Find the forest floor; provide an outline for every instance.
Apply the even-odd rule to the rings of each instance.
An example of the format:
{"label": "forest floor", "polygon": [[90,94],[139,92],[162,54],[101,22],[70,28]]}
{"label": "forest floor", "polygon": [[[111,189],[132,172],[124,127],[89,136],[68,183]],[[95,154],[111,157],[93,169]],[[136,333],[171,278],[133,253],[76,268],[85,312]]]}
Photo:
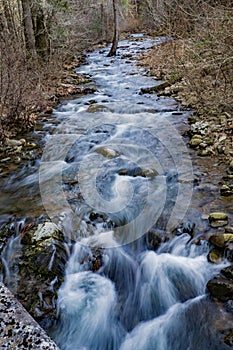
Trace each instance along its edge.
{"label": "forest floor", "polygon": [[38,147],[34,140],[27,140],[30,131],[33,131],[38,121],[46,120],[53,113],[53,109],[64,99],[74,95],[85,94],[95,91],[95,87],[93,85],[89,84],[90,80],[88,76],[80,75],[76,73],[75,69],[86,62],[85,54],[80,53],[79,58],[68,63],[64,63],[58,73],[51,72],[46,79],[43,79],[41,86],[38,86],[33,90],[28,93],[27,100],[23,101],[26,106],[16,118],[10,118],[6,113],[6,117],[3,116],[2,121],[2,125],[4,125],[0,145],[0,172],[2,168],[7,169],[10,164],[19,164],[23,161],[29,159],[34,152],[36,157],[38,154]]}

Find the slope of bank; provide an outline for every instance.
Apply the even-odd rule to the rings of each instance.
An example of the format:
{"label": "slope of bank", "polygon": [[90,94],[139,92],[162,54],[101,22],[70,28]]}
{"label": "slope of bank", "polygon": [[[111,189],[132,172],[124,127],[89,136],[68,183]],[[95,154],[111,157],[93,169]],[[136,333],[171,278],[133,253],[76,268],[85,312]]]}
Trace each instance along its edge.
{"label": "slope of bank", "polygon": [[138,64],[144,66],[147,70],[148,74],[166,81],[160,87],[156,87],[156,91],[150,90],[151,93],[155,92],[160,95],[167,96],[171,95],[177,99],[184,108],[190,108],[194,111],[193,115],[189,117],[190,129],[190,147],[196,150],[200,156],[204,157],[209,156],[218,158],[219,162],[227,164],[228,168],[222,188],[222,194],[227,196],[233,194],[233,187],[232,183],[233,171],[233,99],[232,78],[233,74],[232,69],[232,62],[231,49],[223,45],[219,41],[219,45],[212,52],[210,43],[205,41],[198,43],[195,38],[187,39],[169,40],[161,45],[141,55]]}

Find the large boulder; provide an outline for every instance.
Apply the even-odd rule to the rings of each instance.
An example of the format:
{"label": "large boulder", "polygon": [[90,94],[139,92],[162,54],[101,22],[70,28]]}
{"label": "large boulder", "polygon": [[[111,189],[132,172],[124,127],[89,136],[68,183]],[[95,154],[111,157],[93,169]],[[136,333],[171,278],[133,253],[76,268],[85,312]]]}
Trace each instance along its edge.
{"label": "large boulder", "polygon": [[2,283],[0,283],[0,316],[1,320],[0,325],[0,349],[6,349],[11,350],[18,349],[49,350],[59,350],[55,343],[51,340],[45,332],[26,311],[18,301]]}
{"label": "large boulder", "polygon": [[16,254],[13,255],[11,261],[8,262],[10,271],[18,276],[12,279],[8,276],[4,276],[4,281],[26,309],[41,325],[45,329],[49,328],[53,323],[56,318],[56,309],[57,291],[63,281],[66,263],[68,259],[69,253],[66,247],[66,241],[63,234],[56,225],[51,222],[47,221],[40,224],[29,224],[24,227],[19,234],[19,246]]}

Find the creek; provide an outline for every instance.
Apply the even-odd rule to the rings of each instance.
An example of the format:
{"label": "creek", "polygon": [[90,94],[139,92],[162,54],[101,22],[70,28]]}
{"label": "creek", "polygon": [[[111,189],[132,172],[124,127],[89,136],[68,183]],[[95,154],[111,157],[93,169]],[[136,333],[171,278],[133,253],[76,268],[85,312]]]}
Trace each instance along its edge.
{"label": "creek", "polygon": [[[193,236],[197,237],[208,229],[208,222],[201,217],[200,200],[208,208],[212,205],[214,194],[217,190],[214,184],[206,196],[197,187],[203,176],[192,160],[187,143],[187,118],[191,112],[183,109],[173,98],[140,93],[140,89],[157,85],[161,82],[147,75],[144,69],[136,66],[136,55],[162,42],[167,38],[150,39],[137,34],[119,43],[118,55],[113,58],[107,57],[108,49],[99,49],[88,54],[87,64],[77,69],[77,73],[89,75],[98,90],[94,93],[67,100],[56,109],[42,131],[38,129],[37,134],[44,133],[42,157],[19,170],[3,181],[0,202],[2,209],[1,222],[9,220],[14,216],[38,216],[48,215],[53,222],[60,227],[73,247],[66,269],[64,281],[58,292],[58,320],[49,333],[62,350],[200,350],[223,350],[228,348],[220,339],[217,332],[220,312],[206,293],[206,283],[227,264],[214,265],[207,261],[208,245],[204,239],[195,244]],[[4,251],[3,258],[8,280],[10,277],[9,262],[16,237],[13,237],[11,245]],[[89,262],[96,260],[95,269]],[[214,203],[220,209],[220,203]]]}

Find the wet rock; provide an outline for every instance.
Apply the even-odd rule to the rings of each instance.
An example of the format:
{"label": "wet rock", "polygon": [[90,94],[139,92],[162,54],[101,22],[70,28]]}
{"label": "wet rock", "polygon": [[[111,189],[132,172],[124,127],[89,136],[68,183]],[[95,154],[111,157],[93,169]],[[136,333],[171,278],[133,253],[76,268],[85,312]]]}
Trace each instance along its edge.
{"label": "wet rock", "polygon": [[78,261],[81,266],[82,264],[82,270],[95,272],[99,270],[103,265],[103,257],[104,251],[102,248],[98,247],[95,247],[91,249],[86,249],[80,252],[79,256],[78,257],[79,261]]}
{"label": "wet rock", "polygon": [[229,266],[221,270],[221,273],[225,278],[233,280],[233,266]]}
{"label": "wet rock", "polygon": [[[26,309],[45,329],[50,327],[56,318],[56,309],[57,291],[63,280],[66,263],[68,259],[68,253],[66,247],[66,240],[64,236],[57,226],[50,222],[45,222],[38,225],[28,225],[24,227],[20,234],[21,242],[21,248],[16,257],[10,262],[11,270],[18,270],[18,284],[14,292],[16,296]],[[4,276],[4,281],[9,281]]]}
{"label": "wet rock", "polygon": [[207,289],[211,295],[212,297],[217,298],[217,299],[222,301],[226,301],[233,298],[233,280],[228,279],[221,275],[220,275],[210,280],[207,284]]}
{"label": "wet rock", "polygon": [[207,288],[212,296],[222,301],[231,301],[233,298],[233,266],[228,266],[220,271],[220,274],[209,281],[207,285]]}
{"label": "wet rock", "polygon": [[226,227],[225,228],[225,232],[228,233],[232,233],[233,235],[233,227],[228,226]]}
{"label": "wet rock", "polygon": [[47,106],[44,112],[46,114],[52,114],[53,112],[53,107],[51,106]]}
{"label": "wet rock", "polygon": [[233,345],[233,330],[231,330],[224,339],[224,343],[232,347]]}
{"label": "wet rock", "polygon": [[155,86],[146,88],[141,88],[139,95],[143,94],[150,93],[148,94],[159,92],[161,90],[162,90],[171,85],[171,83],[170,83],[166,81],[166,82],[161,83]]}
{"label": "wet rock", "polygon": [[215,248],[212,248],[209,252],[207,257],[208,261],[215,264],[219,264],[222,260],[222,251],[219,250]]}
{"label": "wet rock", "polygon": [[233,159],[230,163],[229,167],[230,171],[232,171],[233,173]]}
{"label": "wet rock", "polygon": [[4,247],[8,241],[10,237],[14,235],[15,233],[15,229],[13,224],[5,224],[0,227],[0,253],[1,253]]}
{"label": "wet rock", "polygon": [[233,243],[231,242],[229,243],[228,243],[225,249],[224,254],[225,257],[228,261],[233,262]]}
{"label": "wet rock", "polygon": [[209,215],[209,220],[211,227],[215,227],[213,228],[225,226],[228,224],[228,215],[226,213],[220,212],[214,212]]}
{"label": "wet rock", "polygon": [[108,108],[106,106],[98,104],[92,104],[87,108],[86,112],[91,113],[99,112],[108,111]]}
{"label": "wet rock", "polygon": [[214,263],[218,263],[220,258],[223,259],[228,259],[228,261],[232,262],[233,260],[233,234],[229,233],[218,233],[220,234],[215,234],[209,237],[209,242],[210,246],[215,247],[210,250],[210,251],[208,255],[208,259],[209,261]]}
{"label": "wet rock", "polygon": [[220,189],[220,194],[223,196],[229,196],[233,195],[233,192],[230,187],[226,185],[222,185]]}
{"label": "wet rock", "polygon": [[91,261],[92,265],[92,268],[91,268],[93,272],[95,272],[97,271],[102,267],[103,263],[103,250],[100,248],[93,248],[92,251],[92,255],[93,253]]}
{"label": "wet rock", "polygon": [[129,169],[123,169],[119,170],[118,174],[120,175],[127,176],[138,177],[136,176],[147,177],[152,178],[158,175],[158,172],[154,169],[143,169],[139,167],[135,167],[137,168]]}
{"label": "wet rock", "polygon": [[120,153],[116,151],[109,148],[101,147],[96,149],[96,153],[100,154],[104,157],[110,159],[118,157],[120,154]]}
{"label": "wet rock", "polygon": [[228,221],[220,220],[216,221],[214,221],[210,223],[210,226],[214,228],[217,228],[226,226],[228,223]]}
{"label": "wet rock", "polygon": [[147,247],[149,249],[156,250],[160,245],[162,241],[161,235],[156,230],[152,229],[151,230],[147,232],[145,236]]}
{"label": "wet rock", "polygon": [[223,248],[224,247],[229,243],[233,243],[233,234],[229,233],[225,233],[223,234],[216,234],[211,236],[209,240],[210,243],[215,245],[215,246]]}
{"label": "wet rock", "polygon": [[173,234],[177,235],[177,236],[187,233],[185,234],[189,234],[192,239],[194,235],[195,223],[189,222],[185,222],[187,223],[180,223],[177,228],[176,227],[174,231],[173,229]]}

